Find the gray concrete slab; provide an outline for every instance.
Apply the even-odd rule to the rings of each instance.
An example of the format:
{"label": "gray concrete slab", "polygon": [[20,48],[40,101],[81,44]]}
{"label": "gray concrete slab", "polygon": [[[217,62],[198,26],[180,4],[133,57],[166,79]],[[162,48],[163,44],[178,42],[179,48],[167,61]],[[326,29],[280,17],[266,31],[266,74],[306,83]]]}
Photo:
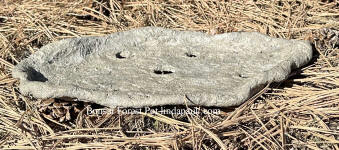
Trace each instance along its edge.
{"label": "gray concrete slab", "polygon": [[309,62],[312,56],[312,48],[308,41],[290,40],[274,38],[255,32],[236,32],[217,35],[208,35],[200,32],[184,31],[178,31],[156,27],[146,27],[99,37],[86,37],[66,39],[43,46],[40,50],[19,63],[12,71],[13,77],[20,79],[20,90],[22,94],[31,94],[36,98],[71,97],[111,107],[137,107],[167,105],[183,105],[188,98],[188,105],[211,106],[225,107],[238,105],[244,102],[254,94],[262,89],[264,85],[270,82],[280,82],[287,78],[291,70],[302,66]]}

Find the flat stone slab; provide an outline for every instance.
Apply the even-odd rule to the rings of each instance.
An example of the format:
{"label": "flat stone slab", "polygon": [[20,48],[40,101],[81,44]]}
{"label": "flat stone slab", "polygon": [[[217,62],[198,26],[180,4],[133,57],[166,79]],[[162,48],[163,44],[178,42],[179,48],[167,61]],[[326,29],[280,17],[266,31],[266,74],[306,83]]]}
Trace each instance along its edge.
{"label": "flat stone slab", "polygon": [[37,98],[71,97],[111,107],[137,107],[167,105],[184,105],[186,100],[188,105],[225,107],[239,105],[248,99],[270,82],[280,82],[287,78],[292,69],[300,67],[310,61],[312,54],[312,49],[309,42],[303,41],[274,38],[255,32],[236,32],[217,35],[210,35],[198,32],[186,31],[178,31],[156,27],[146,27],[99,37],[91,37],[71,38],[48,44],[32,55],[19,63],[12,71],[13,77],[20,79],[20,90],[23,95],[31,94]]}

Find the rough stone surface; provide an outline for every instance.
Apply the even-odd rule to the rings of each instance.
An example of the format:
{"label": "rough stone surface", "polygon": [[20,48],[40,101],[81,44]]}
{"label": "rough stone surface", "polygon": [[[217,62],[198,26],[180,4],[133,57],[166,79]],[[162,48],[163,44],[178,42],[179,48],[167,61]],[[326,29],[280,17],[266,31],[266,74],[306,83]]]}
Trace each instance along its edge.
{"label": "rough stone surface", "polygon": [[188,105],[213,106],[225,107],[239,105],[259,91],[269,82],[278,82],[286,79],[292,69],[300,67],[308,62],[312,56],[312,49],[309,42],[274,38],[256,32],[241,32],[227,33],[213,36],[198,32],[186,31],[178,31],[154,27],[146,27],[100,37],[86,37],[66,39],[46,45],[28,58],[19,63],[13,70],[13,77],[20,78],[20,91],[24,94],[31,94],[38,98],[65,97],[71,97],[93,102],[111,107],[138,107],[164,105],[183,105],[186,101]]}

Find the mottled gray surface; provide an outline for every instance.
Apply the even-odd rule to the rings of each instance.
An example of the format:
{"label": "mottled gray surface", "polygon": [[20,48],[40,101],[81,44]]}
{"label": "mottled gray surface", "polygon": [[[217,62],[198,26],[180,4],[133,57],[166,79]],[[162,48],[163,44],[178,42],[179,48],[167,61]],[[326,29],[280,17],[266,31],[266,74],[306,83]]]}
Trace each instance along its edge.
{"label": "mottled gray surface", "polygon": [[312,58],[312,49],[309,43],[304,41],[279,39],[253,32],[241,32],[227,33],[213,36],[198,32],[169,30],[164,28],[146,27],[99,37],[86,37],[67,39],[52,43],[45,46],[28,58],[19,63],[13,70],[13,77],[20,78],[20,91],[24,94],[30,94],[38,98],[63,97],[71,97],[100,104],[111,107],[119,106],[126,107],[137,107],[163,105],[178,105],[185,104],[185,99],[188,99],[188,105],[218,106],[222,107],[239,105],[261,89],[267,82],[278,82],[286,79],[291,70],[307,63]]}

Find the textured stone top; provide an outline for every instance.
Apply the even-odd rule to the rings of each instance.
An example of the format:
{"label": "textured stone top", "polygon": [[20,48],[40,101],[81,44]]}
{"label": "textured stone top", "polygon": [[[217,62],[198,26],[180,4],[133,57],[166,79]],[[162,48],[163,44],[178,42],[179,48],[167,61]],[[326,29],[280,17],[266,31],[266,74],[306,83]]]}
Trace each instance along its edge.
{"label": "textured stone top", "polygon": [[146,27],[99,37],[91,37],[71,38],[48,44],[32,55],[19,63],[12,71],[13,77],[20,79],[20,91],[24,94],[31,94],[36,98],[68,97],[77,98],[84,101],[88,101],[111,107],[137,107],[167,105],[183,105],[187,99],[187,105],[214,106],[225,107],[239,105],[259,91],[269,82],[277,82],[285,80],[288,76],[292,69],[300,67],[308,62],[312,56],[312,49],[309,42],[303,41],[274,38],[255,32],[236,32],[217,35],[208,35],[204,33],[188,31],[178,31],[156,27]]}

